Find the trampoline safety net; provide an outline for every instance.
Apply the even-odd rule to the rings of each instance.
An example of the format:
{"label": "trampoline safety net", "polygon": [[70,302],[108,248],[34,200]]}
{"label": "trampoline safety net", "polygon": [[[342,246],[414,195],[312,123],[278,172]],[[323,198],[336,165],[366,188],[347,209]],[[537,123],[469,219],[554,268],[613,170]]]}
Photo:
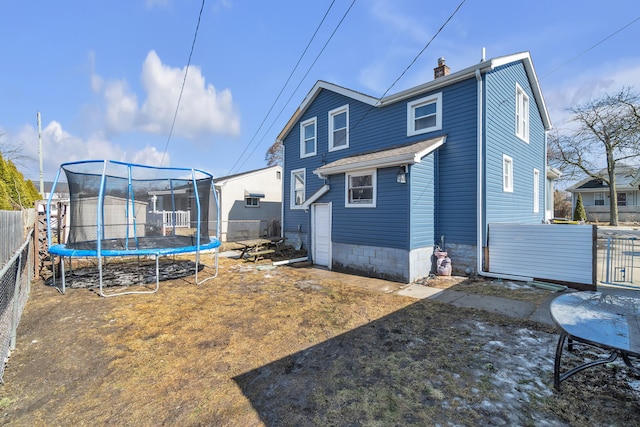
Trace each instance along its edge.
{"label": "trampoline safety net", "polygon": [[67,163],[60,166],[66,177],[70,194],[67,248],[73,250],[128,251],[170,248],[205,245],[210,242],[209,211],[215,214],[216,201],[212,199],[212,175],[199,170],[179,168],[162,168],[104,160]]}

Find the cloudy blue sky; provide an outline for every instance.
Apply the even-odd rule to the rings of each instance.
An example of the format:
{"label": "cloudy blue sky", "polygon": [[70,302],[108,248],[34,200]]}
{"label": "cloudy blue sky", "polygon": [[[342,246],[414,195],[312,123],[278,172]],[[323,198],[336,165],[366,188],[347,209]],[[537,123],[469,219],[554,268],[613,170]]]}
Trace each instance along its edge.
{"label": "cloudy blue sky", "polygon": [[[0,7],[0,147],[20,147],[35,160],[19,166],[27,178],[39,181],[37,111],[41,113],[45,180],[51,180],[62,162],[86,159],[114,159],[146,164],[204,169],[218,176],[263,167],[265,152],[316,81],[322,79],[377,97],[385,93],[454,12],[462,0],[270,0],[205,0],[186,80],[185,73],[203,0],[38,0],[3,2]],[[483,46],[488,58],[530,50],[554,127],[567,127],[567,108],[627,85],[640,89],[640,4],[637,0],[581,1],[536,0],[467,0],[392,89],[389,94],[432,80],[438,57],[444,56],[453,73],[480,61]],[[172,126],[183,82],[184,88],[172,133]]]}

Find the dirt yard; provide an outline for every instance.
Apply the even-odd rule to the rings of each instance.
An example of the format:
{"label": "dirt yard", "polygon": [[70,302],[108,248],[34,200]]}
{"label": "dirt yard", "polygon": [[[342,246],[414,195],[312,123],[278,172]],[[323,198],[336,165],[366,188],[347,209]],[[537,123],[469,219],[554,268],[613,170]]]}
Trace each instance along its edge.
{"label": "dirt yard", "polygon": [[[474,426],[512,425],[559,426],[640,426],[640,383],[619,363],[587,370],[564,382],[559,393],[552,388],[553,357],[558,333],[551,327],[472,309],[461,309],[431,300],[418,300],[355,286],[345,276],[319,275],[313,269],[285,267],[257,269],[256,264],[220,258],[220,276],[197,287],[192,276],[161,283],[158,294],[100,298],[93,289],[70,289],[62,296],[54,287],[35,282],[19,328],[17,346],[9,361],[0,390],[0,424],[20,426],[179,426],[360,426],[451,425]],[[500,288],[488,282],[461,279],[445,284],[467,292],[486,292],[536,301],[546,298],[550,291]],[[579,357],[593,357],[589,350],[580,350]]]}

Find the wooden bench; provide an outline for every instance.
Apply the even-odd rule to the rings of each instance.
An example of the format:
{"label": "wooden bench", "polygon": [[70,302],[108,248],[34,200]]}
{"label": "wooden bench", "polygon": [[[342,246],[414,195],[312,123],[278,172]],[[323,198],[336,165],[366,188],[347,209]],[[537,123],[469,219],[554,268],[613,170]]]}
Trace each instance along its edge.
{"label": "wooden bench", "polygon": [[245,260],[247,261],[251,261],[256,262],[259,260],[264,258],[263,255],[264,255],[276,252],[275,251],[274,249],[262,249],[264,250],[249,251],[246,253],[246,257]]}

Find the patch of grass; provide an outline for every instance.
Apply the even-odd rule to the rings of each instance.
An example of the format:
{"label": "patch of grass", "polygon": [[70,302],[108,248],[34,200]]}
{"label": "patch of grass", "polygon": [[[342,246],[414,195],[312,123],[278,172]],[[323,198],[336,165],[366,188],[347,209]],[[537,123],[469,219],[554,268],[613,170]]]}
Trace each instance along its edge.
{"label": "patch of grass", "polygon": [[[161,283],[159,293],[103,299],[89,290],[70,290],[63,296],[50,287],[34,284],[18,333],[18,346],[5,373],[5,384],[0,390],[0,405],[6,415],[2,422],[12,425],[267,425],[477,425],[481,424],[526,425],[532,418],[552,424],[599,425],[633,425],[640,410],[637,395],[625,385],[625,369],[607,370],[604,381],[596,369],[582,372],[564,383],[561,394],[539,389],[520,398],[506,397],[537,387],[540,377],[551,382],[552,360],[541,360],[530,368],[530,380],[520,378],[515,385],[499,379],[522,367],[512,361],[524,328],[552,353],[557,336],[554,328],[477,310],[457,308],[434,300],[417,300],[353,286],[348,280],[317,279],[304,268],[281,267],[262,271],[243,261],[220,259],[220,276],[200,287],[185,279]],[[453,284],[482,292],[507,292],[493,284],[461,283]],[[502,342],[494,351],[487,342]]]}

